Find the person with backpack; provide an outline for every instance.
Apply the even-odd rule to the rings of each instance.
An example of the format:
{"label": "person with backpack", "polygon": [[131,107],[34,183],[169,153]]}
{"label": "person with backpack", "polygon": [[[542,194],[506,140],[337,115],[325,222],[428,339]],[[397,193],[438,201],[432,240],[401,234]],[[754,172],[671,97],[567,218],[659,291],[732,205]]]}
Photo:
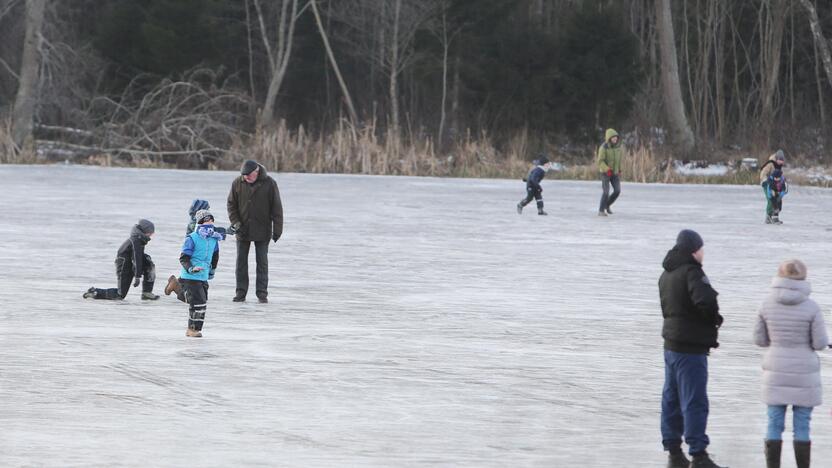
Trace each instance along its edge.
{"label": "person with backpack", "polygon": [[783,168],[785,164],[785,156],[783,150],[778,149],[776,153],[772,154],[761,169],[760,176],[761,185],[767,200],[765,224],[783,224],[779,217],[782,207],[782,199],[788,192],[788,186],[783,173]]}
{"label": "person with backpack", "polygon": [[83,294],[83,298],[107,300],[120,300],[125,298],[131,286],[138,287],[143,277],[141,300],[156,300],[160,297],[152,293],[156,276],[155,266],[150,256],[145,253],[145,246],[151,239],[155,231],[154,223],[146,219],[141,219],[132,228],[128,239],[123,242],[117,252],[115,263],[117,286],[116,288],[103,289],[92,286]]}
{"label": "person with backpack", "polygon": [[544,210],[544,203],[542,193],[541,181],[545,177],[546,173],[551,167],[551,163],[545,155],[542,155],[534,161],[534,165],[523,180],[526,184],[526,197],[519,202],[516,208],[518,214],[522,214],[523,208],[532,201],[532,199],[536,200],[538,215],[548,215]]}
{"label": "person with backpack", "polygon": [[810,468],[811,439],[809,434],[812,409],[822,403],[822,390],[819,359],[816,352],[827,348],[829,340],[822,312],[817,304],[810,298],[811,286],[807,279],[807,267],[799,260],[788,260],[781,264],[771,284],[770,293],[759,309],[754,334],[755,345],[766,348],[763,360],[763,400],[767,406],[768,426],[764,446],[767,468],[779,468],[783,443],[782,438],[787,407],[791,405],[793,414],[793,449],[798,468]]}

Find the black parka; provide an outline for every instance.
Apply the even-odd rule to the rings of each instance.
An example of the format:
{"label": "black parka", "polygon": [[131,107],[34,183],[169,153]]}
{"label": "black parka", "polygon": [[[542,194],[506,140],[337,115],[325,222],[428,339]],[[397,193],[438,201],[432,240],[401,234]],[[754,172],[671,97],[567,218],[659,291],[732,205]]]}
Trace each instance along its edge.
{"label": "black parka", "polygon": [[686,253],[674,248],[668,252],[663,262],[664,271],[659,280],[659,288],[662,313],[664,320],[662,334],[665,341],[664,347],[669,350],[683,353],[706,354],[710,348],[718,347],[718,329],[724,319],[719,313],[717,298],[718,293],[713,289],[701,266],[690,253]]}
{"label": "black parka", "polygon": [[259,165],[260,172],[256,181],[252,184],[247,183],[242,175],[237,177],[233,182],[227,201],[227,210],[231,224],[241,223],[237,233],[237,239],[244,241],[269,241],[274,233],[278,239],[282,235],[283,227],[283,210],[279,190],[277,184],[267,173],[263,166]]}

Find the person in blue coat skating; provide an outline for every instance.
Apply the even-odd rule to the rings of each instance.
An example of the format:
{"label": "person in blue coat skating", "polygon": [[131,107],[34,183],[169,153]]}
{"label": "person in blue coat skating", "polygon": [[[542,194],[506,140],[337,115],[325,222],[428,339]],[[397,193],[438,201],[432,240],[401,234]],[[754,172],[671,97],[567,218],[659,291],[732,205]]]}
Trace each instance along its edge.
{"label": "person in blue coat skating", "polygon": [[547,215],[543,208],[544,204],[542,193],[542,188],[540,184],[546,173],[550,169],[551,164],[547,157],[541,156],[536,161],[536,165],[530,171],[525,179],[523,179],[526,183],[526,189],[527,193],[526,197],[517,204],[517,210],[518,214],[522,214],[523,208],[535,198],[538,211],[538,215]]}

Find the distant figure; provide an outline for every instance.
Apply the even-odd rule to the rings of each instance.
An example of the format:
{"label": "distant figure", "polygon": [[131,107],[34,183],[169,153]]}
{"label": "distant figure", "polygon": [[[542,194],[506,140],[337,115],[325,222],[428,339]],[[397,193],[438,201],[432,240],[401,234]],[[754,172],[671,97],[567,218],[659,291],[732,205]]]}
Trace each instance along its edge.
{"label": "distant figure", "polygon": [[133,287],[138,287],[142,277],[144,277],[143,288],[141,299],[146,300],[156,300],[160,297],[152,293],[155,280],[155,267],[150,256],[144,253],[144,247],[151,239],[155,231],[155,226],[150,220],[142,219],[133,226],[129,237],[118,249],[115,261],[117,284],[118,288],[102,289],[91,287],[83,294],[83,298],[88,298],[108,300],[119,300],[125,298],[132,282]]}
{"label": "distant figure", "polygon": [[[661,431],[664,450],[669,452],[668,468],[721,468],[711,460],[706,450],[709,442],[706,430],[709,407],[707,392],[708,372],[708,356],[710,349],[718,347],[718,329],[724,320],[719,311],[717,296],[702,268],[704,256],[703,240],[699,234],[691,230],[682,230],[677,237],[675,246],[668,252],[663,262],[663,272],[659,280],[659,290],[663,321],[662,335],[664,342],[665,381],[662,394],[661,417]],[[681,448],[683,435],[693,459],[689,462]]]}
{"label": "distant figure", "polygon": [[783,172],[783,168],[785,164],[785,156],[782,150],[778,150],[777,152],[771,155],[768,161],[762,166],[760,174],[761,185],[767,200],[765,224],[783,224],[779,218],[779,214],[782,209],[782,199],[788,192],[788,187]]}
{"label": "distant figure", "polygon": [[811,292],[810,282],[806,281],[807,268],[799,259],[782,262],[771,284],[770,292],[760,308],[754,334],[755,345],[767,348],[763,360],[763,400],[767,406],[768,426],[765,442],[765,454],[767,467],[780,467],[782,437],[787,406],[791,405],[793,413],[793,444],[796,462],[799,468],[809,468],[811,447],[810,434],[810,421],[813,408],[822,404],[822,390],[819,359],[816,352],[827,348],[829,341],[823,315],[819,307],[809,296]]}
{"label": "distant figure", "polygon": [[[597,162],[602,182],[602,195],[598,215],[603,216],[612,215],[613,213],[610,208],[620,195],[621,189],[620,185],[621,163],[623,153],[623,149],[620,144],[620,138],[618,134],[614,129],[611,128],[606,130],[605,137],[605,141],[599,146],[597,154]],[[614,192],[610,195],[610,186],[611,184]]]}
{"label": "distant figure", "polygon": [[276,182],[268,176],[264,167],[255,161],[247,160],[242,164],[241,175],[234,180],[227,201],[228,215],[237,239],[236,282],[236,292],[233,302],[244,302],[249,288],[248,259],[251,242],[255,243],[256,257],[256,294],[260,303],[268,303],[268,242],[271,238],[275,243],[281,237],[283,230],[283,210],[279,190]]}
{"label": "distant figure", "polygon": [[542,195],[542,188],[540,184],[546,173],[551,168],[551,163],[545,155],[541,155],[535,162],[535,164],[529,172],[526,178],[522,179],[526,182],[526,197],[517,204],[517,210],[518,214],[522,214],[523,208],[533,200],[535,198],[538,211],[538,215],[548,215],[544,210],[544,203]]}
{"label": "distant figure", "polygon": [[[194,215],[197,223],[194,231],[186,237],[179,259],[182,266],[180,274],[179,287],[176,291],[178,300],[189,304],[189,318],[185,336],[192,337],[202,337],[202,330],[207,309],[208,291],[208,281],[214,278],[219,258],[219,241],[224,239],[224,236],[214,231],[214,216],[207,210],[200,210]],[[167,287],[165,293],[170,294]]]}

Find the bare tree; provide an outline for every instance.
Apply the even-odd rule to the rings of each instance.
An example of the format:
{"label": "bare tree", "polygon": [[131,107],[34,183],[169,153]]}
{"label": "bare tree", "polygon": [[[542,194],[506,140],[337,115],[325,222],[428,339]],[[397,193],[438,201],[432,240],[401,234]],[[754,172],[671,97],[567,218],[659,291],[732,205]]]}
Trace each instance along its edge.
{"label": "bare tree", "polygon": [[20,148],[32,133],[34,112],[37,98],[36,94],[40,61],[39,45],[43,23],[46,0],[26,0],[26,29],[20,71],[18,78],[19,85],[12,114],[12,135],[15,145]]}
{"label": "bare tree", "polygon": [[823,35],[817,11],[815,7],[810,0],[800,0],[801,4],[807,11],[809,15],[809,21],[815,44],[821,56],[825,72],[830,85],[832,87],[832,53],[830,44]]}
{"label": "bare tree", "polygon": [[351,122],[355,126],[358,122],[356,111],[348,89],[339,68],[330,44],[328,38],[328,36],[323,25],[319,11],[317,7],[316,0],[310,0],[310,4],[323,42],[329,59],[344,96]]}
{"label": "bare tree", "polygon": [[674,35],[671,9],[669,0],[655,0],[657,20],[657,28],[661,61],[661,78],[665,110],[673,132],[677,141],[685,151],[691,150],[695,144],[693,133],[688,123],[682,98],[677,61],[677,56]]}
{"label": "bare tree", "polygon": [[[268,57],[270,77],[268,90],[261,117],[263,124],[268,125],[274,122],[275,101],[283,82],[291,55],[296,21],[298,14],[298,0],[277,0],[280,6],[277,21],[277,30],[274,34],[277,39],[270,39],[269,29],[259,0],[252,0],[257,14],[261,36]],[[272,45],[272,41],[276,42],[274,49]]]}
{"label": "bare tree", "polygon": [[761,46],[760,51],[760,78],[762,90],[762,121],[765,134],[769,136],[772,126],[775,112],[774,105],[774,99],[780,76],[780,67],[782,55],[782,46],[787,10],[787,0],[770,0],[762,2],[759,12]]}

